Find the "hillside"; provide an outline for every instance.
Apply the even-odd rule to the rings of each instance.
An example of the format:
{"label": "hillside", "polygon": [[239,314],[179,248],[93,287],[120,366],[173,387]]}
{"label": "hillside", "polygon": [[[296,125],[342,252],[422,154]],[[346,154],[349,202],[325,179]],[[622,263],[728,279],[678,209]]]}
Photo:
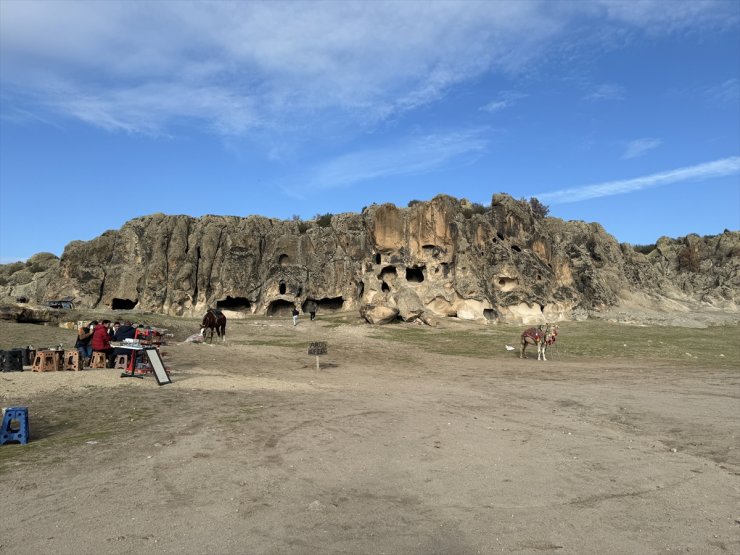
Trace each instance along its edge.
{"label": "hillside", "polygon": [[397,318],[433,323],[443,316],[517,323],[582,319],[602,315],[628,321],[661,321],[700,311],[737,318],[740,295],[740,232],[732,231],[709,237],[660,238],[654,248],[639,248],[619,243],[598,224],[537,216],[528,202],[496,193],[489,208],[442,195],[403,209],[390,204],[368,206],[360,213],[347,213],[310,221],[269,219],[262,217],[151,215],[129,221],[119,230],[109,231],[90,241],[72,241],[59,259],[45,252],[24,263],[0,266],[0,302],[11,303],[22,297],[35,304],[67,297],[74,298],[78,308],[132,309],[176,315],[198,315],[214,305],[226,310],[231,317],[252,313],[272,315],[286,314],[293,306],[316,302],[319,312],[359,309],[368,321],[379,323]]}

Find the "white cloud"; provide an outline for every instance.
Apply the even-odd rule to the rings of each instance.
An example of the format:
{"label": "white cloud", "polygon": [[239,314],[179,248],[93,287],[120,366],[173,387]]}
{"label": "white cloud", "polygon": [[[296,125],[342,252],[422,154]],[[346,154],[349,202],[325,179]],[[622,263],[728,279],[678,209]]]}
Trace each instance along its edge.
{"label": "white cloud", "polygon": [[491,113],[495,113],[501,110],[511,107],[523,98],[527,97],[528,95],[512,91],[506,91],[501,93],[497,99],[493,100],[480,108],[481,111],[485,111]]}
{"label": "white cloud", "polygon": [[504,109],[511,106],[511,101],[507,100],[496,100],[488,103],[480,108],[480,110],[485,111],[490,113],[494,113]]}
{"label": "white cloud", "polygon": [[649,188],[667,185],[684,181],[702,181],[708,179],[740,174],[740,157],[735,156],[705,163],[632,179],[614,181],[561,190],[547,193],[542,193],[535,195],[541,201],[555,204],[576,202],[603,197],[634,192]]}
{"label": "white cloud", "polygon": [[736,105],[740,100],[740,80],[736,78],[731,78],[716,86],[709,88],[706,92],[707,97],[711,100],[716,102]]}
{"label": "white cloud", "polygon": [[463,163],[467,155],[470,159],[486,149],[487,142],[484,136],[485,130],[478,128],[440,134],[435,134],[411,137],[401,142],[374,149],[368,149],[354,152],[332,159],[313,169],[303,181],[283,188],[286,193],[292,196],[302,196],[307,193],[350,186],[362,182],[395,176],[424,174],[440,168],[452,162]]}
{"label": "white cloud", "polygon": [[659,147],[662,143],[662,140],[657,138],[641,138],[629,142],[622,157],[624,159],[633,159],[644,155],[649,151]]}
{"label": "white cloud", "polygon": [[[563,3],[529,0],[472,3],[444,2],[193,2],[178,1],[120,2],[4,0],[0,3],[0,78],[4,90],[3,109],[22,108],[76,118],[105,129],[166,134],[173,123],[187,121],[203,124],[217,134],[246,134],[255,129],[279,130],[306,127],[306,122],[337,120],[362,129],[442,98],[452,87],[489,71],[514,72],[529,70],[531,63],[586,19],[597,24],[605,21],[634,27],[675,28],[715,20],[730,10],[724,2],[665,3],[612,1]],[[606,85],[594,93],[596,98],[612,98],[620,92]]]}
{"label": "white cloud", "polygon": [[605,83],[598,86],[584,97],[588,100],[624,100],[625,88],[620,85],[612,83]]}

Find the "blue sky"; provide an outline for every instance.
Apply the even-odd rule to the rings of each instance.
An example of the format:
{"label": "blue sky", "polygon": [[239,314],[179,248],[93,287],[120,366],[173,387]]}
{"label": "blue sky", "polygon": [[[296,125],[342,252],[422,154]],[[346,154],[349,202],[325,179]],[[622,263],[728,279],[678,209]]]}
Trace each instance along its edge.
{"label": "blue sky", "polygon": [[318,213],[358,212],[368,204],[390,202],[402,206],[443,193],[488,205],[494,192],[542,199],[555,217],[599,222],[620,241],[647,245],[663,235],[713,234],[740,228],[740,3],[731,1],[661,1],[324,2],[46,2],[0,0],[0,262],[22,259],[44,250],[60,254],[69,240],[87,240],[144,214],[220,214],[309,219]]}

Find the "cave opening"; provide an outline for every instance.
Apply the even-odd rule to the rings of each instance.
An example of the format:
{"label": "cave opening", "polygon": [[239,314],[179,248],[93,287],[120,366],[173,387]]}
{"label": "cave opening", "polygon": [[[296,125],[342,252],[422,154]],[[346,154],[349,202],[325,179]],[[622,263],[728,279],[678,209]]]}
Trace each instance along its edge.
{"label": "cave opening", "polygon": [[406,268],[406,281],[414,283],[420,283],[424,281],[424,277],[423,272],[424,267],[415,267],[413,268]]}
{"label": "cave opening", "polygon": [[279,294],[281,294],[281,295],[286,293],[286,286],[285,282],[280,282],[279,285]]}
{"label": "cave opening", "polygon": [[344,301],[343,297],[339,296],[340,297],[328,298],[323,298],[316,301],[317,306],[320,311],[339,311],[343,309],[344,305]]}
{"label": "cave opening", "polygon": [[511,247],[513,251],[517,252],[518,253],[522,251],[521,247],[520,247],[517,245],[512,245]]}
{"label": "cave opening", "polygon": [[391,276],[389,275],[395,276],[397,275],[397,271],[395,266],[385,266],[381,271],[379,277],[382,279],[387,276]]}
{"label": "cave opening", "polygon": [[251,310],[251,302],[247,298],[243,297],[232,297],[227,295],[225,299],[217,300],[216,303],[216,308],[221,309],[231,310],[238,311]]}
{"label": "cave opening", "polygon": [[375,256],[375,264],[381,264],[381,255],[380,253],[376,253]]}
{"label": "cave opening", "polygon": [[390,292],[390,288],[388,284],[384,281],[382,281],[381,290],[383,292]]}
{"label": "cave opening", "polygon": [[268,306],[267,311],[267,316],[291,316],[292,311],[295,307],[294,303],[281,299],[272,301]]}
{"label": "cave opening", "polygon": [[489,308],[483,310],[483,314],[485,319],[490,321],[495,319],[495,313],[494,309]]}
{"label": "cave opening", "polygon": [[111,304],[111,310],[131,310],[138,304],[138,300],[135,301],[128,299],[113,298]]}
{"label": "cave opening", "polygon": [[281,254],[278,259],[278,261],[279,265],[284,266],[288,264],[289,262],[289,256],[286,254]]}
{"label": "cave opening", "polygon": [[362,281],[358,283],[357,288],[357,298],[361,300],[364,294],[364,281],[363,283]]}
{"label": "cave opening", "polygon": [[496,235],[498,238],[499,239],[503,241],[505,239],[503,235],[499,232],[497,232]]}

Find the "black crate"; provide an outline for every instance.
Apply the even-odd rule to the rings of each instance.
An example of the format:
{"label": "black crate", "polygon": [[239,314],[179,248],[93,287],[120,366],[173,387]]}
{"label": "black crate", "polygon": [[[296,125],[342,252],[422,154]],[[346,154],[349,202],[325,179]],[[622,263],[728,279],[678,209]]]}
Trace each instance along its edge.
{"label": "black crate", "polygon": [[2,372],[23,371],[23,349],[11,349],[13,350],[3,351],[0,357],[1,366]]}

